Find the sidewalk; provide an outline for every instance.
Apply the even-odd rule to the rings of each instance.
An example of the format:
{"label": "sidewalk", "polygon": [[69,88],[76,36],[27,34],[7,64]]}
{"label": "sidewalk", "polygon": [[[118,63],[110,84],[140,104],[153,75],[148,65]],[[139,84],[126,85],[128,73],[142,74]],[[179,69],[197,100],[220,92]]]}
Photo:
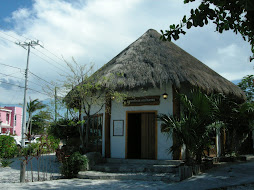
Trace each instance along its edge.
{"label": "sidewalk", "polygon": [[[27,183],[23,184],[17,183],[0,183],[1,189],[11,189],[9,190],[24,189],[28,190],[37,189],[72,189],[76,190],[81,189],[155,189],[190,190],[194,190],[213,189],[223,187],[230,187],[227,189],[234,190],[239,189],[244,190],[254,189],[254,161],[245,162],[229,164],[212,169],[198,176],[195,176],[191,178],[178,183],[166,183],[159,181],[142,181],[126,180],[122,181],[116,180],[97,180],[75,179],[71,179],[69,180],[65,179],[50,181]],[[247,186],[235,187],[244,184],[252,184]],[[235,186],[231,188],[231,186]],[[1,173],[1,167],[0,170]]]}

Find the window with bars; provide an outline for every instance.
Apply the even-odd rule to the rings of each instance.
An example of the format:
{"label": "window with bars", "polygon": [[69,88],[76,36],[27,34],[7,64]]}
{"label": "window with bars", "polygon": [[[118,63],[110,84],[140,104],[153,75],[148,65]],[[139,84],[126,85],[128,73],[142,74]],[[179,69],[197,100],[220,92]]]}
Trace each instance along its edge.
{"label": "window with bars", "polygon": [[9,124],[9,114],[7,112],[6,117],[6,123]]}
{"label": "window with bars", "polygon": [[[101,152],[102,154],[102,134],[103,118],[103,114],[96,114],[98,115],[93,115],[90,119],[90,123],[89,140],[90,138],[89,145],[89,151],[93,152],[93,151],[97,152]],[[85,121],[85,129],[86,127],[87,117],[84,117]]]}

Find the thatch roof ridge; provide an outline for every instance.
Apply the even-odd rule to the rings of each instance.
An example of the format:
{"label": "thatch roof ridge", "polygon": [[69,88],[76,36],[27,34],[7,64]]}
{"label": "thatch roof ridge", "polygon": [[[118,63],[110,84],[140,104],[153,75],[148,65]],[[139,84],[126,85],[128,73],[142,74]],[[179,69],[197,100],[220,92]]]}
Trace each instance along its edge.
{"label": "thatch roof ridge", "polygon": [[93,77],[100,78],[99,80],[107,86],[117,89],[134,89],[142,87],[157,86],[158,88],[161,84],[170,82],[177,87],[180,88],[181,84],[187,83],[200,88],[208,92],[218,92],[226,94],[231,94],[239,98],[244,99],[245,95],[242,90],[231,82],[224,78],[197,59],[173,43],[171,42],[160,40],[160,35],[156,30],[150,29],[147,32],[127,47],[95,73],[94,73]]}

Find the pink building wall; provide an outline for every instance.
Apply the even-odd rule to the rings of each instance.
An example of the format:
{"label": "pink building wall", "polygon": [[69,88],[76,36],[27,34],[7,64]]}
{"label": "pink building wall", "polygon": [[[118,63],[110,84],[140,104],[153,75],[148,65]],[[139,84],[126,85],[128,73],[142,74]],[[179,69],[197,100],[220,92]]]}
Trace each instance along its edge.
{"label": "pink building wall", "polygon": [[[22,120],[22,113],[23,109],[19,107],[3,107],[5,108],[0,108],[1,117],[0,118],[2,122],[1,127],[2,125],[2,133],[10,132],[10,134],[16,134],[17,136],[21,136]],[[9,122],[6,122],[6,114],[9,113],[10,115]],[[15,116],[16,118],[16,123],[15,120]],[[8,125],[9,123],[9,127]]]}

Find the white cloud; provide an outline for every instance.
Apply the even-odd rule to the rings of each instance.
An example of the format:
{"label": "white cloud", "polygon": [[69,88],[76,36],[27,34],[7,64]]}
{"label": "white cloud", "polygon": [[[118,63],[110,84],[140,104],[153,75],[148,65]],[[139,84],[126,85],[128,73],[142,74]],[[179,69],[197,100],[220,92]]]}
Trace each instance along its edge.
{"label": "white cloud", "polygon": [[237,46],[235,45],[237,44],[232,44],[226,47],[220,48],[218,48],[218,54],[220,54],[226,57],[228,56],[231,57],[237,57],[238,55],[238,51],[239,51]]}
{"label": "white cloud", "polygon": [[234,43],[229,44],[216,49],[218,50],[212,54],[210,54],[208,59],[204,61],[207,65],[216,71],[229,80],[238,80],[242,78],[244,76],[251,74],[253,74],[253,63],[250,63],[249,60],[250,51],[246,51],[247,47],[245,48],[241,46]]}
{"label": "white cloud", "polygon": [[[22,41],[27,40],[19,35],[42,41],[46,49],[61,57],[62,54],[69,61],[73,55],[78,62],[83,64],[93,62],[96,64],[95,69],[106,63],[150,28],[154,28],[158,31],[167,29],[170,24],[177,23],[181,20],[184,14],[189,14],[190,9],[198,4],[197,2],[184,5],[182,1],[176,0],[166,0],[162,1],[146,0],[79,0],[73,1],[53,0],[35,0],[32,9],[20,9],[15,11],[9,21],[15,24],[13,30],[4,32]],[[247,73],[252,72],[250,64],[246,61],[250,54],[250,48],[243,40],[231,33],[223,35],[213,32],[215,27],[211,24],[203,29],[195,28],[188,31],[186,35],[181,37],[177,44],[195,57],[196,57],[221,74],[229,79],[238,79],[242,77]],[[58,73],[66,69],[58,64],[65,65],[60,60],[45,50],[38,47],[35,48],[58,62],[57,64],[47,57],[36,50],[31,49],[30,70],[39,76],[49,81],[59,79]],[[26,51],[23,49],[0,38],[0,62],[23,68],[24,70],[26,63]],[[30,74],[28,79],[40,84],[45,83]],[[35,98],[42,95],[31,91],[30,90],[29,95]],[[3,68],[6,73],[11,73],[10,68]],[[47,62],[37,57],[33,53],[42,57],[48,61]],[[22,102],[22,97],[14,99],[18,102]],[[39,89],[36,85],[29,83],[34,88]],[[17,40],[4,35],[15,42]],[[0,37],[4,36],[0,32]]]}
{"label": "white cloud", "polygon": [[22,8],[23,9],[18,9],[18,10],[12,13],[12,20],[20,20],[29,18],[30,15],[30,11],[28,9]]}

